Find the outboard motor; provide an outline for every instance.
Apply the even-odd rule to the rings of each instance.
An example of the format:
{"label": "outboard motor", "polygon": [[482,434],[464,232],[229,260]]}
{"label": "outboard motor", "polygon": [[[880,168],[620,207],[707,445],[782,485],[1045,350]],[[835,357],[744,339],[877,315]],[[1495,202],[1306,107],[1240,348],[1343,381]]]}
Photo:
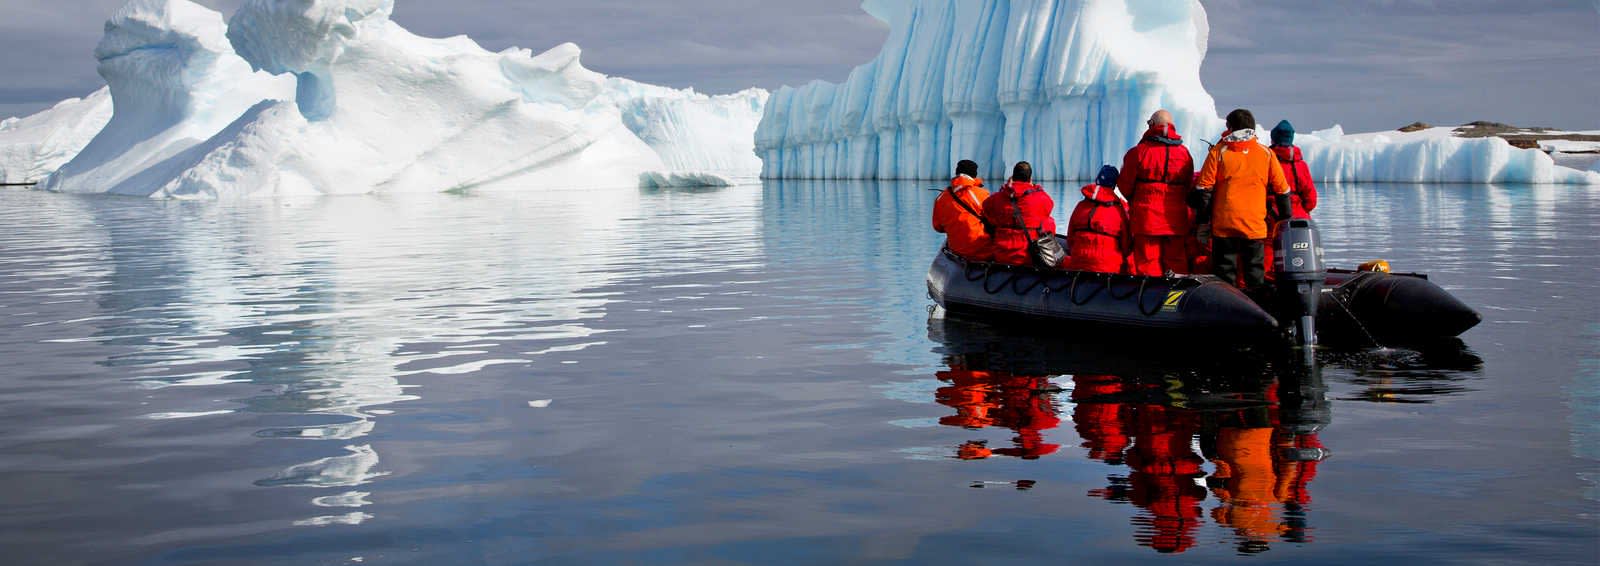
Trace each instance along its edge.
{"label": "outboard motor", "polygon": [[1276,278],[1280,322],[1286,326],[1292,321],[1300,346],[1310,346],[1316,343],[1316,316],[1327,273],[1323,261],[1323,249],[1315,223],[1308,219],[1293,219],[1280,222],[1275,247],[1274,271]]}

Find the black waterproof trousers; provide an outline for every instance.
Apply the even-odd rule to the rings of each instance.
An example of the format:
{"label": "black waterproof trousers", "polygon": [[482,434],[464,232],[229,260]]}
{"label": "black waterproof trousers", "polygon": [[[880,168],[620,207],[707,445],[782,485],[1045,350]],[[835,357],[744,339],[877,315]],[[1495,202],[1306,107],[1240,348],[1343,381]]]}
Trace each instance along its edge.
{"label": "black waterproof trousers", "polygon": [[1240,270],[1243,269],[1243,284],[1245,289],[1254,291],[1265,286],[1264,241],[1239,238],[1213,238],[1213,270],[1215,275],[1230,283],[1239,283]]}

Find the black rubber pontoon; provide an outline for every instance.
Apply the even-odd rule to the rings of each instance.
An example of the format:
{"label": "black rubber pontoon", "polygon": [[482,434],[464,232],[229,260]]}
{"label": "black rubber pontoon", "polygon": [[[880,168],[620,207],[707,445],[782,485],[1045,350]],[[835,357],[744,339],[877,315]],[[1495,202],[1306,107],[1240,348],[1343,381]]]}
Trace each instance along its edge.
{"label": "black rubber pontoon", "polygon": [[930,296],[950,312],[1027,318],[1039,321],[1086,323],[1138,330],[1179,330],[1196,339],[1239,341],[1266,335],[1279,328],[1291,331],[1298,345],[1311,346],[1322,337],[1378,343],[1419,343],[1458,336],[1481,322],[1481,315],[1422,275],[1324,269],[1320,237],[1313,221],[1297,219],[1280,223],[1275,268],[1277,286],[1267,305],[1259,305],[1232,285],[1212,276],[1151,277],[1040,269],[967,261],[946,249],[934,261],[927,278]]}
{"label": "black rubber pontoon", "polygon": [[1319,322],[1326,333],[1342,337],[1365,338],[1383,342],[1416,342],[1456,337],[1480,323],[1483,319],[1479,313],[1421,274],[1397,274],[1340,270],[1329,270],[1319,309]]}
{"label": "black rubber pontoon", "polygon": [[1233,286],[1211,276],[1149,277],[1040,269],[968,261],[944,249],[934,261],[927,278],[930,296],[950,312],[1003,316],[1007,315],[1053,322],[1066,322],[1132,328],[1226,333],[1230,336],[1248,337],[1270,335],[1279,325],[1274,317]]}

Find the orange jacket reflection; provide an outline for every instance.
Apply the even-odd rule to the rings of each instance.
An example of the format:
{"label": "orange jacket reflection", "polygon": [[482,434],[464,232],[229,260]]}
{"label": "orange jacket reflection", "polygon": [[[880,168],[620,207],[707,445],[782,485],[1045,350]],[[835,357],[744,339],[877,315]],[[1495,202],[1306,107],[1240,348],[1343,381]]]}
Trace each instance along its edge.
{"label": "orange jacket reflection", "polygon": [[[1229,420],[1216,432],[1213,489],[1221,504],[1212,511],[1212,518],[1224,526],[1231,527],[1240,538],[1241,548],[1251,552],[1265,551],[1267,542],[1277,538],[1297,542],[1310,541],[1304,519],[1292,520],[1282,510],[1297,510],[1310,502],[1309,483],[1316,477],[1316,459],[1299,461],[1289,456],[1302,449],[1321,449],[1322,445],[1316,434],[1297,435],[1280,427],[1277,412],[1264,410],[1253,415],[1246,411]],[[1268,399],[1276,405],[1276,385],[1267,391]]]}
{"label": "orange jacket reflection", "polygon": [[1045,442],[1041,431],[1057,428],[1060,422],[1051,398],[1040,391],[1049,386],[1048,378],[1043,376],[1017,376],[1006,373],[970,370],[958,364],[947,371],[937,372],[937,378],[951,384],[936,390],[936,402],[956,410],[956,414],[938,419],[941,425],[978,429],[992,426],[1008,428],[1016,432],[1012,447],[991,449],[981,442],[969,442],[958,448],[956,456],[962,459],[980,459],[998,455],[1032,459],[1057,452],[1059,445]]}

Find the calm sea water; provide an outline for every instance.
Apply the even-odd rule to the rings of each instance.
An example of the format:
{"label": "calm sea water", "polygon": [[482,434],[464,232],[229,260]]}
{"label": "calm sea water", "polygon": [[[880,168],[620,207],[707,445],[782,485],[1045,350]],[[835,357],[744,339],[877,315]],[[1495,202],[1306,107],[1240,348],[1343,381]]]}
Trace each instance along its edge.
{"label": "calm sea water", "polygon": [[1385,257],[1401,270],[1426,271],[1487,317],[1458,343],[1424,349],[1321,352],[1319,368],[1299,370],[1268,353],[1191,352],[1169,343],[1108,343],[1091,336],[1022,334],[976,322],[931,316],[923,279],[940,238],[927,228],[933,193],[915,184],[776,183],[716,190],[529,191],[524,195],[450,195],[192,204],[0,191],[0,548],[7,564],[954,563],[1133,560],[1346,562],[1594,562],[1600,551],[1600,197],[1596,188],[1385,185],[1326,187],[1318,214],[1336,266]]}

